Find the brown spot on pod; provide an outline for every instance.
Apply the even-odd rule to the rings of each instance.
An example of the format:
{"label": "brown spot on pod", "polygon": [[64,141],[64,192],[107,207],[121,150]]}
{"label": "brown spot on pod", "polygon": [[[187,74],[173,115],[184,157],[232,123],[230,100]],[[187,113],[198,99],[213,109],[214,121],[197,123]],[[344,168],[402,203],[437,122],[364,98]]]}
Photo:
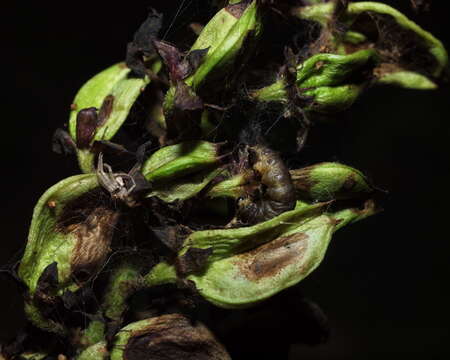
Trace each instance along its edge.
{"label": "brown spot on pod", "polygon": [[70,105],[70,108],[72,111],[77,110],[77,104],[73,103]]}
{"label": "brown spot on pod", "polygon": [[250,280],[255,281],[268,277],[275,276],[285,267],[290,264],[301,261],[307,249],[308,243],[308,235],[304,233],[297,233],[292,235],[278,238],[253,250],[238,256],[236,262],[240,267],[244,275]]}
{"label": "brown spot on pod", "polygon": [[231,4],[225,7],[225,11],[226,11],[232,15],[236,18],[239,19],[247,8],[251,1],[245,0],[242,1],[236,4]]}
{"label": "brown spot on pod", "polygon": [[179,274],[184,275],[190,273],[195,273],[201,271],[207,262],[208,257],[214,252],[212,248],[203,249],[199,248],[189,248],[187,252],[177,259],[177,270]]}
{"label": "brown spot on pod", "polygon": [[124,354],[124,360],[139,360],[143,359],[162,360],[229,360],[230,358],[223,346],[219,343],[205,326],[198,322],[193,324],[188,318],[178,314],[162,315],[157,318],[153,318],[147,327],[133,332],[125,347]]}
{"label": "brown spot on pod", "polygon": [[291,170],[290,173],[296,191],[302,194],[308,194],[314,186],[320,182],[311,178],[310,174],[313,167],[308,167],[300,170]]}
{"label": "brown spot on pod", "polygon": [[78,239],[70,259],[71,272],[77,280],[83,282],[88,280],[93,274],[97,270],[101,267],[110,251],[110,246],[115,226],[119,218],[119,212],[114,210],[103,207],[98,207],[91,212],[84,221],[71,227],[71,231]]}
{"label": "brown spot on pod", "polygon": [[355,187],[357,183],[355,179],[353,174],[350,174],[346,179],[343,184],[342,186],[342,190],[345,191],[350,191]]}
{"label": "brown spot on pod", "polygon": [[47,206],[51,209],[52,209],[56,208],[57,204],[58,203],[54,200],[51,200],[47,202]]}
{"label": "brown spot on pod", "polygon": [[98,114],[98,118],[97,127],[99,127],[106,123],[106,122],[109,118],[112,112],[114,104],[115,97],[113,95],[110,95],[106,96],[103,102]]}

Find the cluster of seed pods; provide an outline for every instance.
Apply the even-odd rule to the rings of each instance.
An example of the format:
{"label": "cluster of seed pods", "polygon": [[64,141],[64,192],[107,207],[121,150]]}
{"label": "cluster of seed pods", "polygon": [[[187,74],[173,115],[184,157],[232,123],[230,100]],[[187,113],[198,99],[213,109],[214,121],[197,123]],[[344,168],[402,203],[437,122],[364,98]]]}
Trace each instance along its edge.
{"label": "cluster of seed pods", "polygon": [[[152,10],[127,47],[126,61],[109,67],[86,82],[74,98],[67,127],[54,132],[54,150],[76,156],[81,173],[61,181],[44,192],[34,210],[27,246],[16,273],[24,287],[25,313],[32,326],[57,341],[3,349],[3,357],[14,359],[175,359],[230,359],[228,352],[201,321],[187,312],[205,306],[239,310],[258,304],[299,283],[321,264],[333,235],[338,229],[378,212],[377,191],[360,171],[337,162],[323,162],[292,169],[285,160],[297,157],[308,142],[308,129],[323,121],[333,121],[373,86],[393,86],[425,90],[436,89],[449,58],[440,41],[391,7],[378,2],[242,0],[217,5],[217,11],[207,24],[191,26],[197,35],[187,52],[159,38],[164,16]],[[287,21],[293,37],[312,25],[317,33],[298,49],[288,37],[275,46],[267,45],[265,30]],[[386,41],[375,30],[392,31],[392,38]],[[272,111],[259,123],[261,109],[269,107]],[[278,133],[270,132],[276,121]]]}

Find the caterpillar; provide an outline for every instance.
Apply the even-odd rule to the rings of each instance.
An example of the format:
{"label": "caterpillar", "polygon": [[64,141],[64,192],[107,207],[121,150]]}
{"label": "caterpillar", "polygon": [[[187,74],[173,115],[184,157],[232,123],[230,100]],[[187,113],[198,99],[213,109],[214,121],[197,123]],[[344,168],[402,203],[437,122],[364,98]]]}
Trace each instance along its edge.
{"label": "caterpillar", "polygon": [[261,183],[264,187],[262,195],[259,199],[254,200],[249,197],[241,199],[238,203],[238,218],[248,223],[255,223],[268,220],[286,211],[294,209],[296,201],[295,189],[288,169],[278,154],[278,153],[262,145],[256,145],[248,149],[252,158],[253,169],[260,177]]}

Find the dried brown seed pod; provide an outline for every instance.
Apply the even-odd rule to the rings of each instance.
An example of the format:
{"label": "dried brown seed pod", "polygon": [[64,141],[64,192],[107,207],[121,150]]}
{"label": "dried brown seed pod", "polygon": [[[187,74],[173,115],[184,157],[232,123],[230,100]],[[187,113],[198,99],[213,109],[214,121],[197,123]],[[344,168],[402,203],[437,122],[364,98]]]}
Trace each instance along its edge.
{"label": "dried brown seed pod", "polygon": [[190,319],[180,314],[169,314],[144,320],[130,324],[118,332],[111,354],[111,360],[139,360],[143,359],[162,360],[177,360],[181,359],[192,360],[227,360],[231,359],[223,346],[218,342],[210,331],[202,324],[198,322],[192,323]]}

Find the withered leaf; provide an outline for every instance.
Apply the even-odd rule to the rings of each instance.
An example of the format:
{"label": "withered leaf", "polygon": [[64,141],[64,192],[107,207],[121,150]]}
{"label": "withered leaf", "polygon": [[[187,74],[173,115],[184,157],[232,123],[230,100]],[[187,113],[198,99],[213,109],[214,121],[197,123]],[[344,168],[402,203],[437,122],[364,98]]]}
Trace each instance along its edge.
{"label": "withered leaf", "polygon": [[193,72],[200,66],[209,50],[209,48],[204,48],[206,49],[200,49],[194,50],[188,53],[186,57],[187,62],[190,64],[190,72],[189,76]]}
{"label": "withered leaf", "polygon": [[190,65],[181,52],[174,46],[164,41],[153,41],[154,46],[166,65],[169,71],[171,80],[174,82],[182,80],[188,76],[190,72]]}
{"label": "withered leaf", "polygon": [[154,41],[153,43],[158,53],[161,57],[168,68],[170,74],[171,80],[175,83],[188,77],[200,66],[209,48],[193,50],[185,56],[181,51],[174,46],[164,41]]}
{"label": "withered leaf", "polygon": [[90,147],[90,143],[94,135],[98,125],[99,124],[97,110],[94,106],[89,108],[83,109],[78,112],[76,122],[76,144],[79,149],[87,149]]}
{"label": "withered leaf", "polygon": [[132,42],[128,43],[127,47],[126,62],[127,66],[138,76],[142,78],[146,75],[146,69],[144,56],[151,56],[155,51],[152,41],[157,38],[159,32],[162,26],[164,16],[152,8],[147,18],[141,25],[135,34]]}
{"label": "withered leaf", "polygon": [[190,111],[199,110],[203,108],[203,102],[200,97],[196,95],[190,87],[183,82],[178,82],[177,85],[175,94],[174,105],[176,108],[182,111],[188,110]]}
{"label": "withered leaf", "polygon": [[52,151],[58,154],[67,155],[76,153],[76,147],[75,143],[72,138],[67,131],[57,128],[52,137]]}

